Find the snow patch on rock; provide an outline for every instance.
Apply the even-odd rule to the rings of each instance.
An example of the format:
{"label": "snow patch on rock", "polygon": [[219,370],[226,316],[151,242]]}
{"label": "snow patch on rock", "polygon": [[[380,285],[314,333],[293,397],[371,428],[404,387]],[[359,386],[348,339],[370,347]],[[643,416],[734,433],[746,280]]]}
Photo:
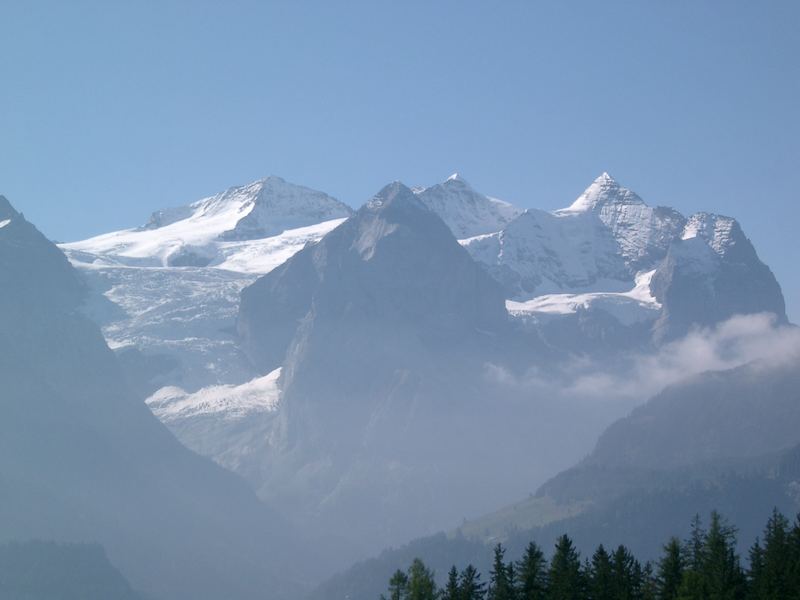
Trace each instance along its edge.
{"label": "snow patch on rock", "polygon": [[227,420],[242,419],[254,413],[273,412],[279,407],[280,397],[279,381],[281,373],[281,367],[264,376],[240,385],[217,385],[204,388],[194,393],[189,393],[176,386],[169,386],[162,388],[145,401],[153,413],[163,422],[168,423],[174,420],[180,420],[198,416],[214,414]]}

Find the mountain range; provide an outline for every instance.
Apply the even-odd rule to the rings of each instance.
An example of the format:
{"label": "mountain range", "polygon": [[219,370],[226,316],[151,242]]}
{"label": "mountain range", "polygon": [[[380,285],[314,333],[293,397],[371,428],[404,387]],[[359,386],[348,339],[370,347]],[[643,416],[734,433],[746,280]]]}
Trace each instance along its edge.
{"label": "mountain range", "polygon": [[[651,356],[691,332],[715,327],[737,314],[772,313],[774,328],[787,323],[780,287],[734,219],[706,213],[684,216],[669,207],[651,207],[604,172],[569,207],[551,212],[518,208],[475,191],[458,174],[426,189],[392,182],[356,211],[327,195],[271,177],[180,208],[158,211],[145,226],[60,246],[92,291],[81,310],[102,327],[127,379],[151,409],[185,445],[243,476],[266,502],[300,528],[328,537],[350,559],[449,525],[463,516],[487,513],[584,456],[603,427],[646,398],[609,392],[602,403],[571,390],[577,376],[624,375],[641,356]],[[571,441],[555,458],[546,450],[560,438]],[[472,475],[477,468],[488,474],[477,489]],[[441,499],[455,495],[455,507]],[[507,469],[491,469],[502,460]]]}

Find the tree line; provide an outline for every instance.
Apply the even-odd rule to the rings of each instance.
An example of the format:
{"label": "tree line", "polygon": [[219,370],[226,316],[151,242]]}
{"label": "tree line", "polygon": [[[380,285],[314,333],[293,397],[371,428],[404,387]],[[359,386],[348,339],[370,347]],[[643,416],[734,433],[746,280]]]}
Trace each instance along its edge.
{"label": "tree line", "polygon": [[388,595],[382,595],[380,600],[800,600],[800,515],[793,524],[775,508],[766,525],[763,534],[752,546],[745,567],[736,550],[736,530],[716,512],[712,513],[706,529],[698,516],[692,521],[690,537],[683,541],[673,537],[664,545],[660,559],[655,562],[640,562],[624,545],[608,550],[601,544],[589,559],[582,560],[572,540],[566,534],[559,537],[549,561],[536,542],[530,542],[520,560],[507,562],[502,544],[494,548],[493,564],[487,582],[473,565],[469,565],[460,571],[453,565],[442,588],[437,585],[434,573],[419,559],[414,560],[407,571],[397,570],[389,581]]}

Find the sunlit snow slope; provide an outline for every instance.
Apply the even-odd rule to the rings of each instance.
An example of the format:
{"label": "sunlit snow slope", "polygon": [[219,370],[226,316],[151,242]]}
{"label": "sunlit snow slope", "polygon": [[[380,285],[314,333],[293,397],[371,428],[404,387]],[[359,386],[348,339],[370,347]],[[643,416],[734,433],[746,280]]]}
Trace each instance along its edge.
{"label": "sunlit snow slope", "polygon": [[86,311],[101,324],[110,347],[123,350],[118,355],[139,376],[152,382],[142,392],[149,393],[162,386],[178,386],[189,394],[210,385],[239,385],[256,377],[236,345],[234,330],[240,291],[257,277],[270,271],[308,244],[317,241],[351,214],[350,208],[324,193],[288,183],[277,177],[270,177],[185,206],[156,212],[143,227],[104,234],[84,241],[60,245],[70,259],[85,275],[95,292]]}

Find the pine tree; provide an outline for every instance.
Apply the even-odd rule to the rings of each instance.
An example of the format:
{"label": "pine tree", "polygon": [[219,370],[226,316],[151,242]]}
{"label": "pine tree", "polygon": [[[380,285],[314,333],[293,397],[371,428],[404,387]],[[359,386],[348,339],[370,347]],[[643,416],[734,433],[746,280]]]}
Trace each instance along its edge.
{"label": "pine tree", "polygon": [[517,587],[517,573],[515,565],[513,561],[510,561],[507,566],[507,579],[509,583],[509,598],[513,600],[518,600]]}
{"label": "pine tree", "polygon": [[481,576],[473,565],[469,564],[462,572],[460,576],[459,587],[459,600],[483,600],[485,597],[485,583],[480,581]]}
{"label": "pine tree", "polygon": [[701,572],[693,569],[690,569],[684,572],[677,596],[677,600],[709,600],[709,596],[707,592],[704,578]]}
{"label": "pine tree", "polygon": [[514,600],[514,589],[511,576],[513,572],[513,567],[505,564],[504,560],[505,550],[501,544],[496,544],[494,551],[494,557],[492,569],[490,573],[490,579],[489,590],[487,596],[488,600]]}
{"label": "pine tree", "polygon": [[557,541],[554,554],[552,558],[548,575],[548,600],[581,600],[583,596],[583,590],[580,557],[568,535],[562,535]]}
{"label": "pine tree", "polygon": [[764,561],[763,550],[759,538],[757,538],[749,550],[749,567],[747,577],[749,592],[747,597],[751,600],[759,600],[762,596],[762,588],[764,584],[763,572],[764,570]]}
{"label": "pine tree", "polygon": [[678,600],[706,600],[707,594],[705,577],[703,571],[705,565],[706,543],[706,533],[702,526],[700,515],[695,515],[691,522],[691,531],[689,539],[684,544],[685,567],[677,595]]}
{"label": "pine tree", "polygon": [[448,580],[446,585],[441,594],[441,600],[460,600],[459,589],[458,571],[455,566],[452,566],[448,574]]}
{"label": "pine tree", "polygon": [[588,596],[591,600],[614,600],[613,579],[611,561],[611,557],[601,543],[593,555],[588,570],[587,578]]}
{"label": "pine tree", "polygon": [[788,583],[791,590],[790,600],[800,600],[800,515],[798,515],[792,528],[789,534],[788,552],[789,556],[789,568]]}
{"label": "pine tree", "polygon": [[433,572],[428,569],[421,560],[417,558],[412,563],[408,572],[408,585],[407,600],[436,600],[438,596],[437,586],[436,586]]}
{"label": "pine tree", "polygon": [[736,544],[735,529],[727,524],[717,512],[713,510],[704,545],[704,563],[701,570],[707,592],[711,598],[723,600],[735,600],[744,596],[744,577],[735,548]]}
{"label": "pine tree", "polygon": [[656,587],[659,600],[675,600],[678,596],[678,592],[682,582],[685,565],[684,556],[679,539],[673,537],[663,548],[663,555],[658,564],[658,572],[656,578]]}
{"label": "pine tree", "polygon": [[703,528],[701,519],[699,515],[695,515],[691,522],[691,530],[690,537],[686,542],[685,554],[688,563],[687,565],[688,569],[697,572],[701,571],[705,560],[704,555],[706,533]]}
{"label": "pine tree", "polygon": [[521,560],[517,566],[517,577],[518,581],[517,592],[517,596],[518,600],[545,600],[547,591],[547,583],[546,560],[542,551],[535,542],[530,542]]}
{"label": "pine tree", "polygon": [[407,598],[408,590],[408,576],[402,570],[397,570],[390,579],[389,584],[389,595],[388,600],[404,600]]}
{"label": "pine tree", "polygon": [[652,562],[648,561],[644,566],[642,572],[642,587],[640,595],[641,600],[658,600],[658,592],[656,579]]}
{"label": "pine tree", "polygon": [[684,573],[678,595],[678,600],[738,600],[744,597],[746,580],[735,550],[736,544],[735,529],[727,524],[715,510],[712,514],[708,531],[703,531],[698,517],[693,520],[691,537],[686,544],[686,552],[688,556],[688,568]]}
{"label": "pine tree", "polygon": [[614,553],[611,559],[611,566],[613,597],[617,600],[634,600],[638,597],[641,586],[641,566],[624,545],[620,545]]}
{"label": "pine tree", "polygon": [[761,557],[761,576],[752,586],[755,597],[761,600],[768,600],[787,599],[792,590],[789,586],[791,562],[790,552],[789,521],[775,508],[767,523],[764,533],[763,551]]}

